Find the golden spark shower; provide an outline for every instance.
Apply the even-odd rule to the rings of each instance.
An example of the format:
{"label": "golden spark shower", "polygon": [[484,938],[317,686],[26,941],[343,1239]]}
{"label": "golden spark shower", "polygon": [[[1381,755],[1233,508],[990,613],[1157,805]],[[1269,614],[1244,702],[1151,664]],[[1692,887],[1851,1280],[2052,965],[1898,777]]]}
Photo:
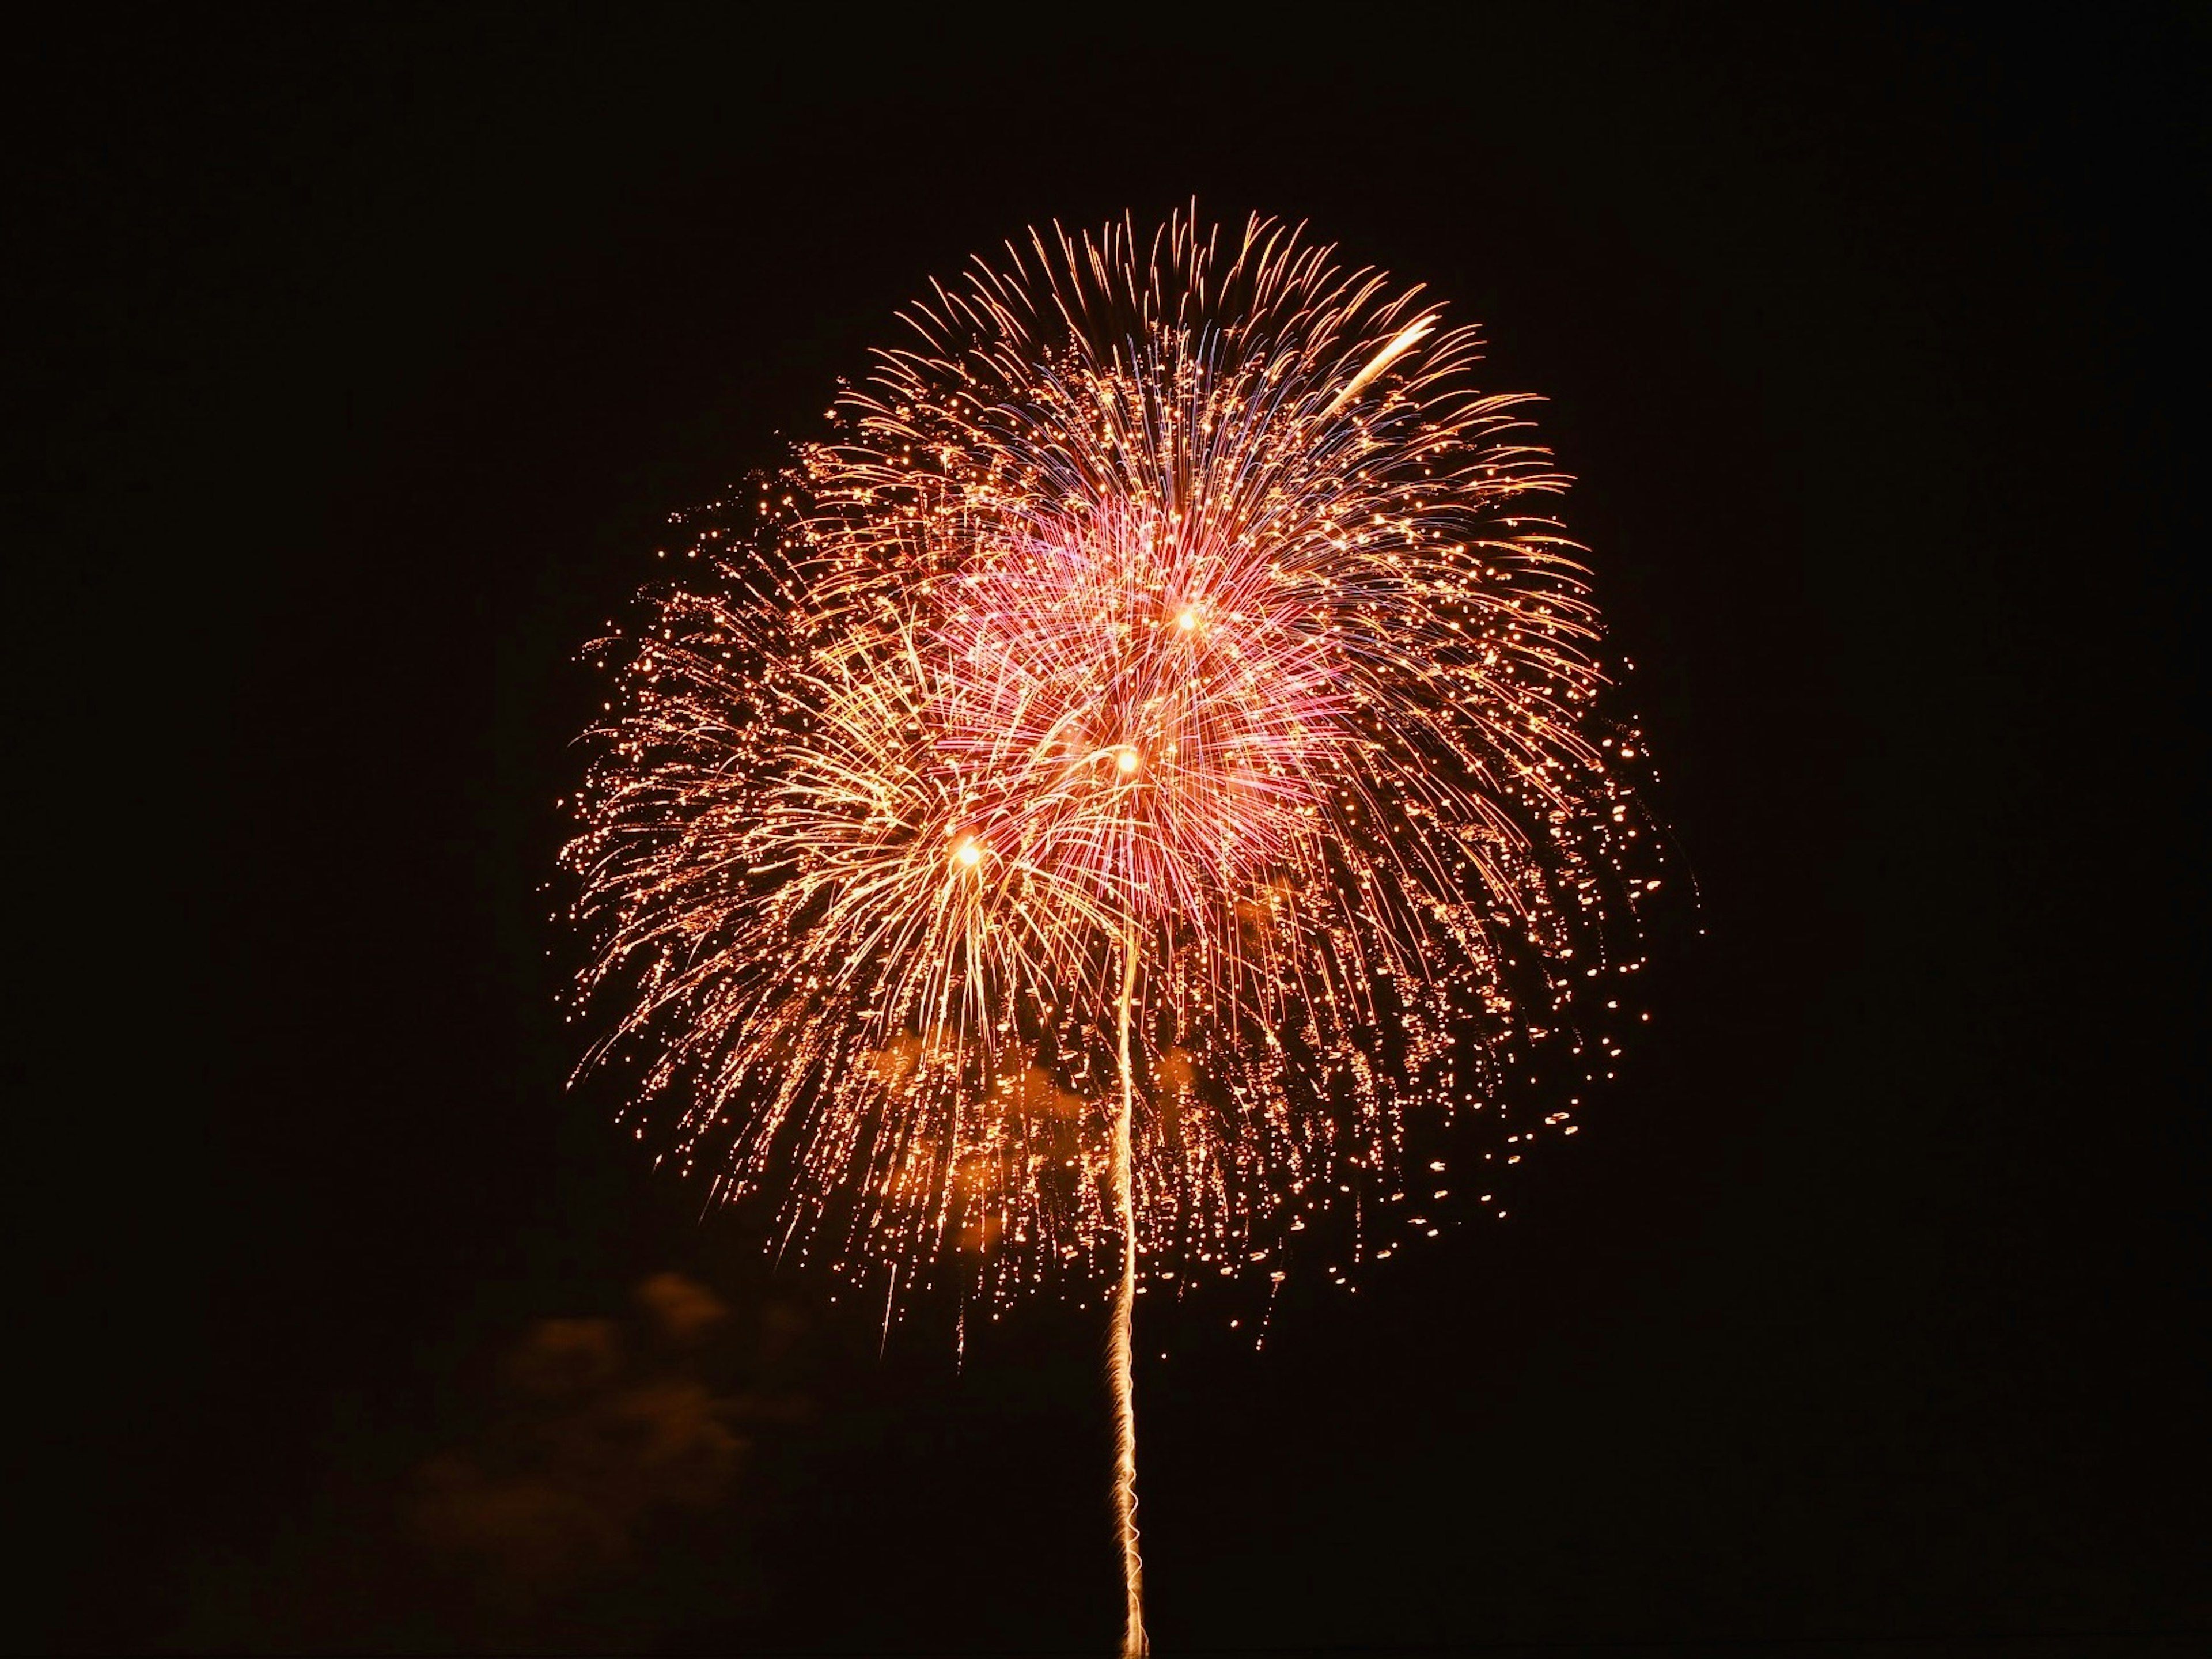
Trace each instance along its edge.
{"label": "golden spark shower", "polygon": [[[1479,337],[1420,295],[1267,220],[1228,233],[1183,215],[1147,235],[1126,221],[1087,235],[1034,231],[930,292],[782,472],[686,520],[678,581],[592,651],[612,680],[566,860],[591,951],[579,1012],[604,1024],[585,1063],[618,1068],[637,1127],[720,1196],[770,1206],[778,1249],[869,1288],[886,1312],[928,1293],[995,1306],[1047,1287],[1106,1304],[1128,1651],[1144,1650],[1135,1521],[1132,1318],[1139,1290],[1286,1272],[1299,1234],[1328,1214],[1333,1279],[1432,1231],[1441,1177],[1409,1150],[1427,1127],[1485,1113],[1502,1129],[1535,1064],[1586,1089],[1612,1066],[1659,850],[1638,801],[1643,741],[1600,710],[1609,681],[1582,554],[1553,516],[1567,483],[1528,427],[1529,398],[1479,388]],[[1473,1182],[1493,1187],[1538,1138],[1572,1132],[1579,1094],[1545,1097]]]}

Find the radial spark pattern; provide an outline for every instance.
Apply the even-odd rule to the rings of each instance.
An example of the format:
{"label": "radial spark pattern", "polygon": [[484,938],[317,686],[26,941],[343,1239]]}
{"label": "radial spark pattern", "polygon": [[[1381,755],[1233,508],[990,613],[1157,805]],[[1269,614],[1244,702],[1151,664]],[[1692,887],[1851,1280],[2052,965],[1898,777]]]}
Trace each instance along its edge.
{"label": "radial spark pattern", "polygon": [[1095,1270],[1115,1233],[1104,1193],[1117,1089],[1115,1008],[1133,954],[1134,1197],[1148,1276],[1272,1270],[1280,1240],[1330,1204],[1358,1211],[1352,1251],[1387,1251],[1410,1121],[1503,1105],[1502,1055],[1549,1042],[1573,1076],[1595,1075],[1603,1014],[1568,1017],[1573,988],[1630,971],[1649,838],[1629,787],[1641,741],[1599,719],[1598,625],[1577,554],[1547,510],[1566,482],[1528,438],[1517,398],[1474,389],[1478,339],[1410,293],[1262,221],[1231,237],[1180,218],[1146,241],[1124,223],[1085,239],[1036,234],[909,311],[910,344],[885,353],[785,473],[692,521],[696,579],[655,600],[647,625],[600,644],[616,684],[568,860],[594,953],[581,992],[619,1011],[598,1050],[629,1057],[641,1112],[723,1194],[769,1196],[787,1244],[858,1275],[873,1263],[908,1285],[946,1273],[1006,1295],[1069,1261]]}

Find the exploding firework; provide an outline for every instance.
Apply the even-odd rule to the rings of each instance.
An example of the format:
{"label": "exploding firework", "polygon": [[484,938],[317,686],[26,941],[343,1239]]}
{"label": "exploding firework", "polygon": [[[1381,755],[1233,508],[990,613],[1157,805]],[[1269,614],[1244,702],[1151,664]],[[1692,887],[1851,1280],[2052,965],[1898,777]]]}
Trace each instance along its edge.
{"label": "exploding firework", "polygon": [[1498,1105],[1512,1045],[1550,1039],[1582,1066],[1605,1040],[1568,1017],[1575,986],[1632,969],[1638,903],[1638,736],[1601,721],[1597,623],[1577,549],[1544,509],[1567,482],[1528,440],[1520,398],[1474,387],[1479,339],[1409,292],[1261,220],[1232,239],[1180,216],[1145,241],[1127,222],[1082,239],[1036,233],[909,311],[910,343],[884,353],[785,472],[693,524],[702,577],[656,599],[647,624],[595,647],[617,678],[567,858],[594,950],[580,992],[618,1011],[592,1056],[628,1055],[640,1110],[721,1196],[769,1198],[784,1247],[896,1292],[951,1278],[965,1294],[1007,1298],[1049,1280],[1113,1283],[1120,1499],[1133,1648],[1139,1644],[1127,1315],[1137,1279],[1276,1272],[1285,1239],[1331,1206],[1354,1211],[1350,1254],[1386,1254],[1411,1123]]}

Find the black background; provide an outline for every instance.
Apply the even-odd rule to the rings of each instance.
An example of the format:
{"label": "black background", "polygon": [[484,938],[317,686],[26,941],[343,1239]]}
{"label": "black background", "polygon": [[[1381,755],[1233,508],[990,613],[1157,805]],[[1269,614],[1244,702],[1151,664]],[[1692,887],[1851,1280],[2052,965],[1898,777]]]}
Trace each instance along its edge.
{"label": "black background", "polygon": [[[1666,781],[1659,800],[1705,896],[1649,976],[1655,1022],[1618,1085],[1487,1221],[1342,1293],[1293,1285],[1256,1356],[1206,1310],[1148,1308],[1140,1394],[1152,1623],[1162,1651],[1589,1643],[1591,1651],[2181,1651],[2211,1625],[2197,1330],[2203,1304],[2197,659],[2203,14],[2159,10],[2045,38],[1878,14],[1824,27],[1647,8],[1553,15],[1059,13],[1024,21],[445,17],[99,23],[16,44],[13,377],[30,399],[12,565],[18,1279],[27,1288],[13,1645],[1105,1650],[1118,1622],[1091,1326],[1046,1304],[950,1354],[791,1279],[562,1084],[576,1044],[554,1004],[567,959],[545,890],[595,688],[574,649],[653,568],[666,515],[775,460],[926,281],[1034,221],[1272,212],[1433,291],[1492,331],[1491,382],[1535,392]],[[412,1469],[497,1416],[493,1355],[541,1317],[622,1316],[633,1284],[666,1268],[708,1283],[736,1309],[728,1385],[803,1394],[809,1420],[764,1427],[723,1503],[655,1517],[599,1575],[518,1596],[397,1542]]]}

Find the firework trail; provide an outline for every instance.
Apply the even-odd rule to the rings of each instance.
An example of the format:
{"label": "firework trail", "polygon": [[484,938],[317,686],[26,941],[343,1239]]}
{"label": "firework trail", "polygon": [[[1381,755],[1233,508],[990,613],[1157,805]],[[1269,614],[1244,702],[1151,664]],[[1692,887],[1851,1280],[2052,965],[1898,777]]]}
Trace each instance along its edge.
{"label": "firework trail", "polygon": [[1146,241],[1126,221],[1088,237],[1035,232],[909,310],[910,343],[881,354],[787,471],[693,523],[702,579],[664,594],[644,626],[593,648],[617,678],[566,859],[592,952],[579,994],[615,1012],[586,1065],[619,1054],[670,1156],[726,1196],[769,1199],[784,1249],[895,1291],[953,1280],[965,1295],[1008,1299],[1056,1278],[1112,1285],[1109,1352],[1130,1651],[1143,1650],[1135,1515],[1130,1315],[1139,1283],[1278,1270],[1286,1238],[1332,1205],[1352,1209],[1352,1259],[1391,1254],[1410,1122],[1504,1105],[1504,1058],[1542,1042],[1592,1080],[1613,1039],[1569,1017],[1573,991],[1641,965],[1619,950],[1644,897],[1638,735],[1599,720],[1598,623],[1575,547],[1541,508],[1567,482],[1527,438],[1519,398],[1473,388],[1478,337],[1407,291],[1260,219],[1231,239],[1180,215]]}

